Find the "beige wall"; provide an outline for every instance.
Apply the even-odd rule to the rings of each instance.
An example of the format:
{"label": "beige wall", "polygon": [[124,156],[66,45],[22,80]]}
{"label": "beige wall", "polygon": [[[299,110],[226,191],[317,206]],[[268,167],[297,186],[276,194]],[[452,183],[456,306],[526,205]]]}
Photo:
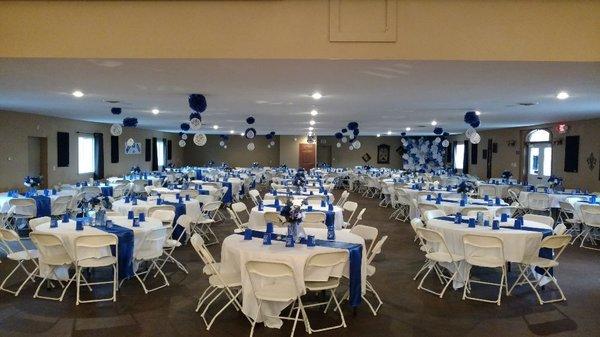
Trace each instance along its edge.
{"label": "beige wall", "polygon": [[[553,144],[552,159],[552,174],[564,178],[564,183],[567,188],[574,187],[586,188],[593,191],[600,191],[599,169],[600,165],[600,143],[598,142],[600,130],[600,119],[568,122],[569,129],[566,135],[580,135],[579,158],[579,167],[577,173],[564,172],[564,164],[565,148],[564,141],[565,135],[560,135],[554,131],[554,124],[550,124],[528,127],[503,129],[499,130],[480,131],[481,141],[478,148],[478,165],[469,165],[469,173],[486,178],[486,162],[482,158],[482,150],[487,147],[488,139],[492,139],[494,143],[498,143],[498,153],[493,153],[492,160],[492,177],[498,177],[505,170],[509,170],[516,176],[522,177],[525,173],[527,164],[525,160],[524,142],[529,131],[539,128],[544,128],[552,133],[553,140],[563,140],[562,144]],[[591,152],[598,161],[593,170],[588,169],[587,160]],[[451,136],[451,140],[465,140],[464,135]],[[507,142],[512,140],[516,141],[515,147],[508,146]]]}
{"label": "beige wall", "polygon": [[279,148],[280,148],[278,136],[274,137],[275,145],[267,148],[269,143],[263,135],[257,136],[253,141],[255,145],[255,151],[247,151],[247,145],[250,141],[238,135],[230,136],[226,149],[219,146],[220,139],[218,135],[208,135],[207,143],[201,147],[194,145],[190,136],[186,145],[183,149],[183,154],[184,162],[188,165],[196,165],[201,166],[206,165],[209,160],[213,160],[219,166],[223,161],[233,167],[240,166],[250,166],[253,162],[257,162],[263,166],[279,166]]}
{"label": "beige wall", "polygon": [[[0,192],[12,188],[23,188],[23,178],[28,174],[28,136],[47,137],[48,165],[48,176],[43,180],[50,185],[61,183],[70,183],[90,178],[92,174],[78,175],[77,132],[104,134],[104,154],[105,176],[124,175],[133,165],[138,165],[145,170],[150,170],[151,162],[144,161],[145,139],[155,137],[173,139],[173,163],[180,166],[183,162],[182,152],[176,144],[178,135],[135,128],[124,128],[123,134],[119,138],[119,163],[111,164],[110,151],[110,124],[85,122],[33,114],[6,112],[0,111],[1,120],[0,129]],[[69,167],[57,167],[57,149],[56,142],[57,132],[70,132],[70,160]],[[125,142],[130,137],[142,144],[142,153],[137,155],[128,155],[124,154]]]}
{"label": "beige wall", "polygon": [[[353,167],[359,165],[367,165],[377,167],[402,168],[403,162],[401,157],[395,150],[401,145],[400,141],[401,137],[395,136],[383,136],[378,138],[374,136],[358,136],[361,143],[361,149],[349,151],[349,143],[342,143],[342,147],[336,148],[337,138],[328,135],[327,137],[319,137],[319,145],[324,139],[326,144],[331,145],[332,151],[332,167]],[[390,164],[377,164],[377,146],[381,144],[386,144],[390,146]],[[361,157],[367,152],[371,158],[366,164]]]}
{"label": "beige wall", "polygon": [[[307,144],[307,136],[287,136],[279,136],[280,142],[279,165],[286,164],[290,168],[299,168],[299,144]],[[316,160],[317,151],[315,145],[315,163],[317,163]]]}
{"label": "beige wall", "polygon": [[[254,1],[0,1],[0,57],[150,58],[317,58],[447,60],[513,60],[600,61],[600,1],[578,0],[494,0],[314,0]],[[353,41],[335,42],[336,29]],[[387,42],[375,42],[381,34],[386,35]],[[338,2],[343,10],[334,10]]]}

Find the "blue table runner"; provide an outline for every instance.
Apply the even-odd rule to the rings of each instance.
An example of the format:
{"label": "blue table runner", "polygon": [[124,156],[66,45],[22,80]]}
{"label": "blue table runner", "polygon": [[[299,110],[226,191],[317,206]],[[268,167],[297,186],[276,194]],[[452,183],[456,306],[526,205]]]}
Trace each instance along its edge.
{"label": "blue table runner", "polygon": [[[118,275],[120,280],[132,277],[134,276],[133,265],[134,234],[133,230],[113,224],[112,228],[104,227],[94,227],[109,233],[111,233],[116,235],[118,239]],[[115,247],[111,247],[112,253],[115,256]]]}

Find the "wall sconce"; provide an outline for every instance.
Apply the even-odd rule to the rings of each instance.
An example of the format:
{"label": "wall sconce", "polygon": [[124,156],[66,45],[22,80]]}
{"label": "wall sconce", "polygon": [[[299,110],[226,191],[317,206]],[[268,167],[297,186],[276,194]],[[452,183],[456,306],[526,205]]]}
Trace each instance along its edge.
{"label": "wall sconce", "polygon": [[563,138],[559,138],[553,141],[552,142],[553,145],[563,145]]}
{"label": "wall sconce", "polygon": [[514,140],[509,140],[508,139],[507,144],[510,147],[514,147],[516,145],[516,141]]}

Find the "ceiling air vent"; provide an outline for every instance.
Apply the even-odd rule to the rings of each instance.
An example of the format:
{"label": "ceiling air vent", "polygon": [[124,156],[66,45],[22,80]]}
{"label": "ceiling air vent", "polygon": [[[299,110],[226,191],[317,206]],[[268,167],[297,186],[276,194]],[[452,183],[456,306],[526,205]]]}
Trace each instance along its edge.
{"label": "ceiling air vent", "polygon": [[519,104],[517,105],[524,106],[533,106],[538,104],[538,102],[520,102],[516,104]]}

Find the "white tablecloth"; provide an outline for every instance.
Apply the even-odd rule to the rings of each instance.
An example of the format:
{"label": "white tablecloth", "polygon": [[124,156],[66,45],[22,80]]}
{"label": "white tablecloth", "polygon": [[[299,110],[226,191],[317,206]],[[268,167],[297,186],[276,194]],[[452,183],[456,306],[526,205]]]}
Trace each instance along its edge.
{"label": "white tablecloth", "polygon": [[[308,197],[310,195],[303,191],[301,195],[293,193],[292,196],[291,196],[293,200],[297,200],[302,201]],[[271,193],[266,193],[264,196],[263,200],[272,200],[276,197]],[[325,195],[329,197],[329,201],[333,203],[334,201],[334,196],[331,192]],[[288,195],[285,193],[279,193],[278,191],[278,195]],[[324,195],[321,193],[314,193],[314,195]]]}
{"label": "white tablecloth", "polygon": [[[546,193],[549,197],[550,205],[551,208],[560,208],[559,202],[565,202],[568,198],[579,197],[590,197],[586,194],[574,193],[573,194],[569,193]],[[519,201],[524,207],[528,207],[528,197],[530,193],[542,193],[540,192],[535,192],[521,191],[519,195]]]}
{"label": "white tablecloth", "polygon": [[[539,245],[543,236],[541,232],[514,229],[510,228],[501,228],[498,230],[492,230],[491,227],[483,227],[469,228],[467,224],[456,224],[451,221],[439,219],[432,219],[427,224],[427,228],[435,230],[441,233],[444,237],[449,250],[453,254],[464,256],[463,236],[466,234],[471,234],[498,237],[503,240],[504,250],[504,254],[507,262],[513,262],[520,263],[529,258],[539,255]],[[524,227],[533,227],[551,230],[551,227],[537,222],[529,221],[524,221]],[[459,264],[462,276],[465,276],[472,266],[462,260]],[[453,285],[456,290],[464,285],[464,277],[458,276]],[[514,219],[509,219],[504,223],[500,223],[500,226],[514,226]],[[453,271],[450,264],[448,267]]]}
{"label": "white tablecloth", "polygon": [[[276,212],[276,209],[273,207],[264,207],[263,211],[259,211],[257,205],[251,209],[249,220],[250,228],[258,230],[264,230],[266,227],[266,223],[264,217],[265,211]],[[342,229],[344,224],[343,215],[343,208],[336,206],[334,206],[335,219],[334,222],[335,229]],[[319,211],[328,212],[328,206],[322,207],[319,205],[313,205],[313,211]],[[306,211],[306,205],[302,208]],[[267,204],[268,200],[264,202]]]}
{"label": "white tablecloth", "polygon": [[[147,201],[141,200],[136,201],[139,203],[135,206],[130,202],[125,204],[125,199],[118,200],[112,203],[112,208],[113,210],[123,215],[127,215],[129,211],[135,208],[140,209],[147,215],[148,209],[153,206],[157,206],[156,201],[157,197],[149,197]],[[190,199],[189,201],[183,200],[186,208],[186,214],[191,216],[195,218],[199,217],[201,213],[200,202],[195,199]],[[161,198],[169,202],[178,202],[174,195],[165,195],[161,197]]]}
{"label": "white tablecloth", "polygon": [[[9,200],[14,199],[13,197],[9,197],[7,192],[3,193],[0,193],[0,213],[6,213],[10,210]],[[75,191],[69,190],[65,190],[63,191],[58,191],[56,195],[51,195],[51,191],[47,198],[50,198],[51,204],[51,208],[57,198],[61,196],[72,196],[77,192]],[[42,191],[38,191],[38,195],[43,195],[43,189]],[[27,197],[21,195],[19,198],[25,198]]]}
{"label": "white tablecloth", "polygon": [[[331,276],[340,277],[348,268],[348,263],[342,268],[332,270],[318,269],[305,276],[304,271],[305,263],[310,256],[318,252],[327,252],[339,249],[318,246],[314,247],[298,244],[292,248],[285,247],[285,242],[273,240],[271,246],[264,246],[261,238],[245,241],[243,235],[233,234],[223,240],[221,255],[221,273],[241,273],[242,286],[243,290],[242,311],[250,317],[256,317],[258,306],[257,299],[253,296],[252,285],[245,268],[246,261],[271,261],[288,263],[294,271],[297,287],[302,290],[300,294],[305,294],[305,280],[318,281],[325,281]],[[366,259],[363,239],[347,230],[336,231],[336,241],[363,244],[363,255],[361,267],[361,279],[362,290],[364,294],[366,281]],[[271,315],[279,315],[290,303],[263,302],[261,311]],[[326,239],[327,231],[322,229],[306,228],[307,235],[314,235],[318,239]],[[264,322],[268,327],[279,328],[282,324],[281,320],[269,318]],[[258,322],[265,321],[261,314],[258,318]],[[283,231],[279,232],[277,228],[274,233],[283,233]]]}
{"label": "white tablecloth", "polygon": [[[454,214],[458,212],[462,212],[462,209],[468,207],[483,207],[487,209],[487,214],[483,213],[487,218],[491,218],[495,216],[495,213],[498,208],[509,206],[505,202],[501,201],[501,205],[495,205],[495,200],[493,205],[491,206],[479,204],[480,203],[485,203],[484,199],[475,199],[469,198],[468,204],[467,202],[464,207],[460,205],[460,202],[452,202],[442,201],[441,204],[436,204],[435,197],[430,200],[426,200],[426,196],[422,196],[419,201],[420,202],[434,205],[443,210],[448,214]],[[448,199],[458,201],[459,199]],[[472,202],[479,203],[477,204],[472,204]]]}

